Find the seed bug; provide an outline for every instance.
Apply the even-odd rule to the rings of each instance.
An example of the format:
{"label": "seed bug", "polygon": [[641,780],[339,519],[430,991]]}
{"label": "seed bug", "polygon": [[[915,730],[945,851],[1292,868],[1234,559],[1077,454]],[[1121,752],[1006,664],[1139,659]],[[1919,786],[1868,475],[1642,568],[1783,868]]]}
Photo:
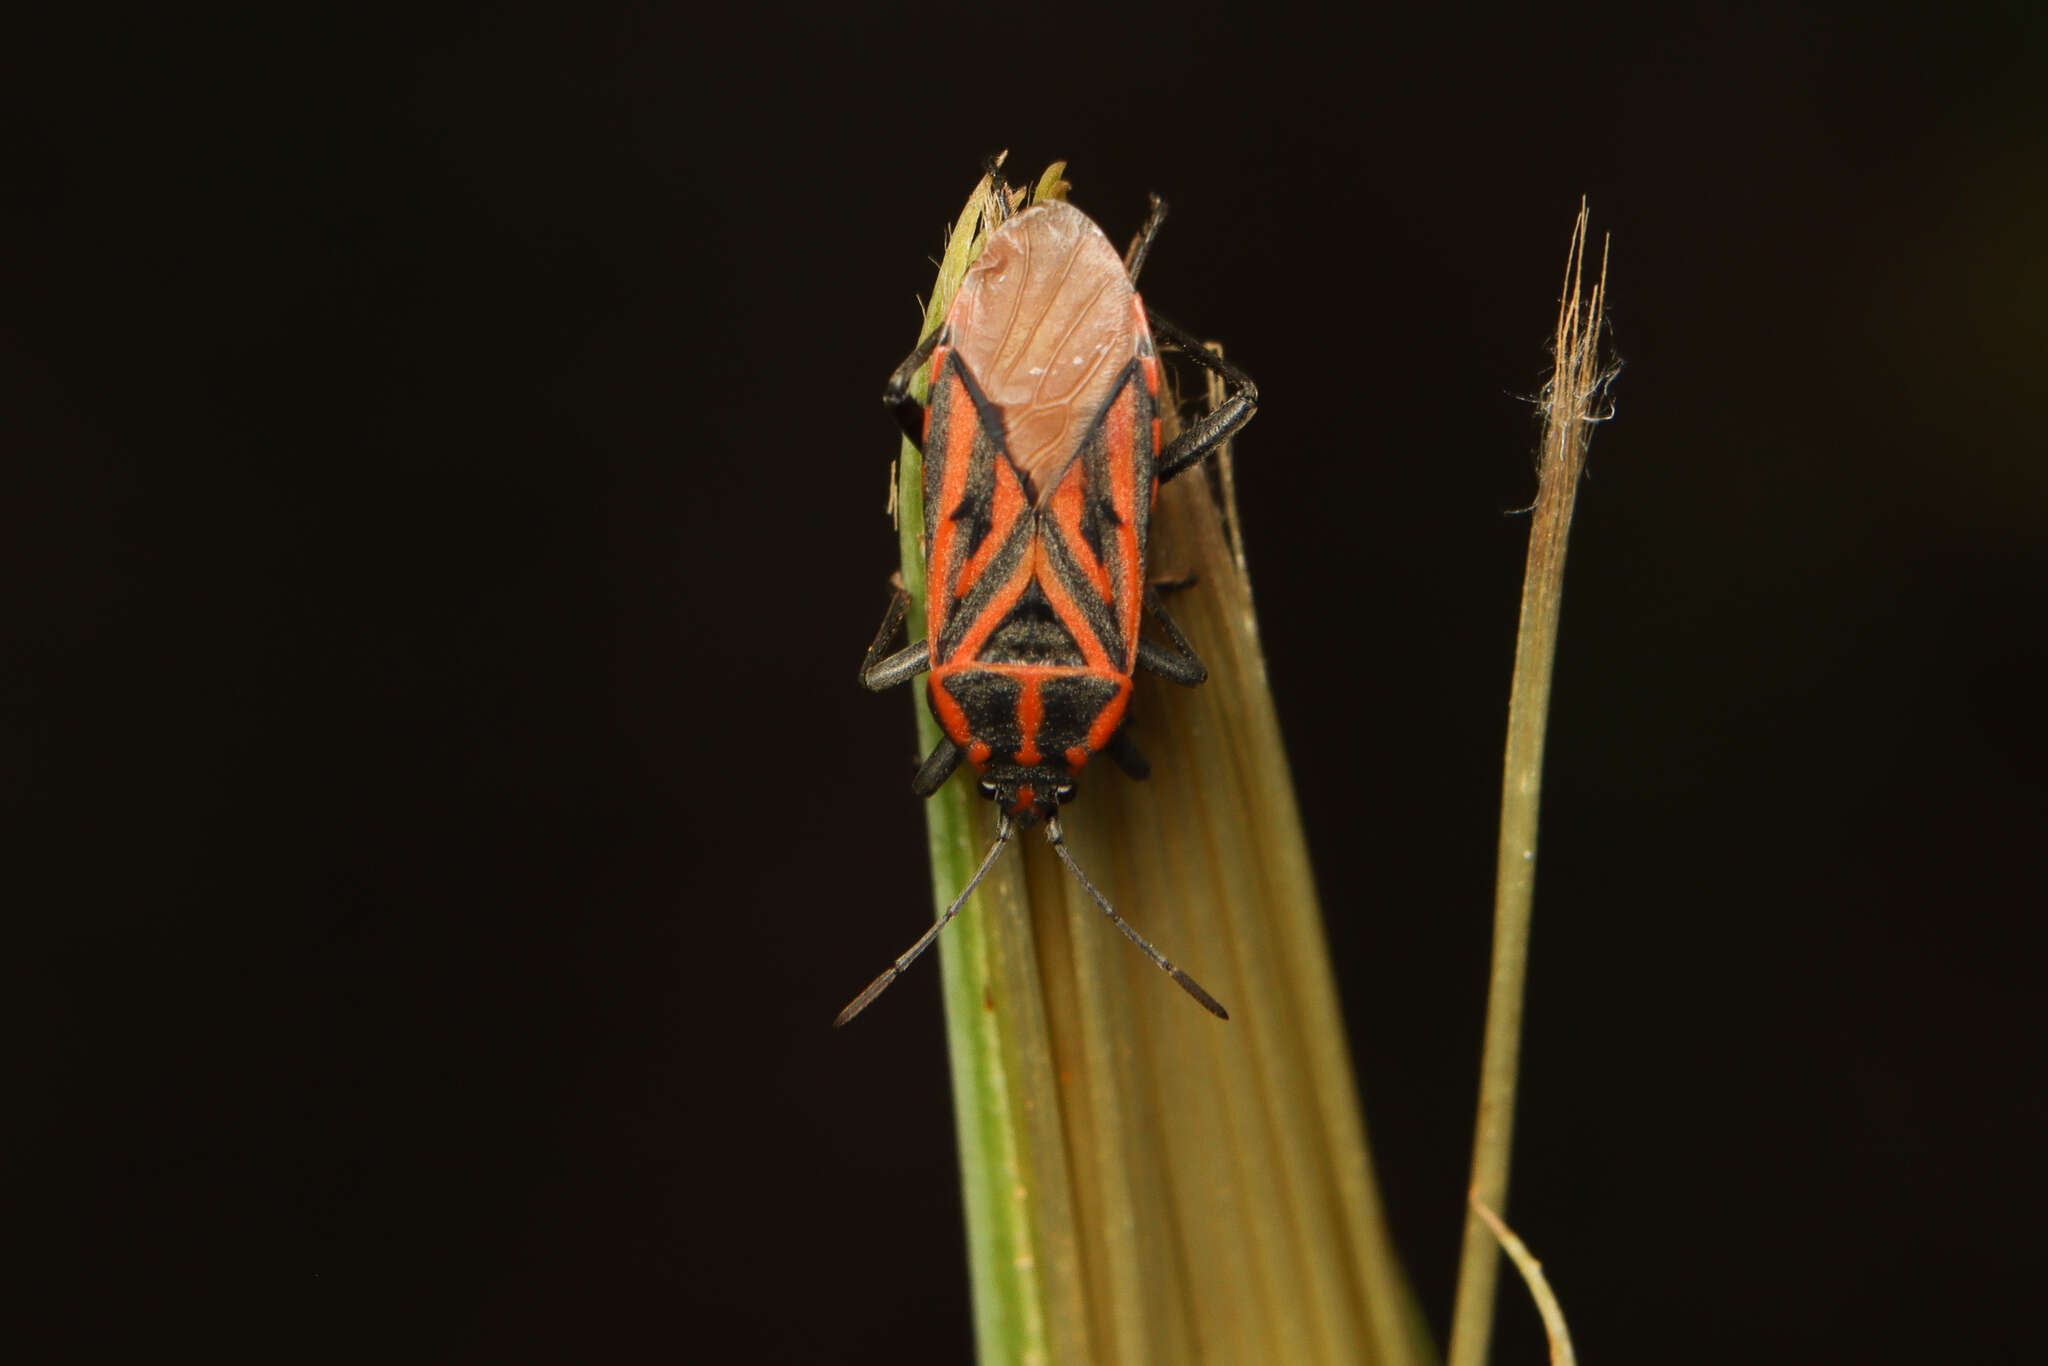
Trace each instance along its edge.
{"label": "seed bug", "polygon": [[[934,941],[989,870],[1015,830],[1043,821],[1058,857],[1116,927],[1210,1012],[1227,1019],[1225,1008],[1120,917],[1068,852],[1058,814],[1091,754],[1105,753],[1135,780],[1150,770],[1124,726],[1138,666],[1185,686],[1204,682],[1206,670],[1145,577],[1150,518],[1159,485],[1194,467],[1254,415],[1258,394],[1248,375],[1145,306],[1134,286],[1167,209],[1158,196],[1124,257],[1083,212],[1056,198],[1013,210],[997,166],[991,164],[993,229],[942,321],[891,374],[883,400],[923,453],[927,638],[885,656],[911,604],[900,585],[859,671],[862,685],[878,692],[928,672],[927,697],[944,734],[911,781],[917,796],[932,796],[965,758],[980,775],[979,789],[998,806],[996,836],[975,875],[935,923],[839,1015],[841,1026],[867,1006]],[[1215,408],[1160,450],[1158,338],[1221,379],[1226,395]],[[921,406],[909,391],[921,370],[929,375],[929,400]],[[1168,643],[1139,635],[1148,614]]]}

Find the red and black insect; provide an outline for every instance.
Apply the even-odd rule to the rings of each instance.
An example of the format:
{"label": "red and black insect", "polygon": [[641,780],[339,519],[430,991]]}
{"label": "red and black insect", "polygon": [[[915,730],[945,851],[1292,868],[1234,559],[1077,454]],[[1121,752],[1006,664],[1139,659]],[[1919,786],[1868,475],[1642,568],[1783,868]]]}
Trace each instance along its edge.
{"label": "red and black insect", "polygon": [[[928,947],[983,878],[1016,828],[1043,820],[1058,856],[1118,928],[1207,1009],[1226,1019],[1224,1007],[1127,924],[1079,869],[1066,848],[1058,814],[1091,754],[1105,753],[1135,779],[1150,770],[1124,729],[1135,669],[1141,666],[1185,686],[1203,682],[1207,672],[1145,578],[1150,515],[1159,485],[1191,468],[1252,417],[1258,397],[1249,376],[1143,305],[1135,281],[1166,211],[1157,195],[1144,225],[1123,258],[1088,217],[1064,201],[1047,200],[1014,212],[998,175],[991,201],[1001,217],[943,319],[891,376],[883,399],[923,451],[927,638],[884,657],[908,610],[909,594],[899,588],[859,673],[869,690],[887,689],[928,671],[928,701],[944,733],[911,784],[920,797],[934,794],[964,758],[980,773],[980,791],[998,805],[996,840],[967,887],[927,932],[839,1015],[841,1025],[862,1010]],[[1227,394],[1217,407],[1160,450],[1160,366],[1155,337],[1222,378]],[[929,372],[928,407],[909,396],[918,372]],[[1139,635],[1146,613],[1158,624],[1167,644]]]}

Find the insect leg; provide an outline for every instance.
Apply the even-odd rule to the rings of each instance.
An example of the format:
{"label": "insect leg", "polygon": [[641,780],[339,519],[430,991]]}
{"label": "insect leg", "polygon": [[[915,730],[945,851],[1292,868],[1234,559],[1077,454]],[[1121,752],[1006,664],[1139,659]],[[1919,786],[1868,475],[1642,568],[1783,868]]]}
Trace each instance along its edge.
{"label": "insect leg", "polygon": [[930,358],[944,331],[943,323],[923,339],[912,352],[893,372],[886,385],[883,400],[913,445],[922,453],[923,445],[925,407],[909,394],[911,384]]}
{"label": "insect leg", "polygon": [[929,668],[930,653],[928,641],[920,641],[883,658],[882,652],[902,624],[910,602],[910,593],[898,587],[880,628],[867,651],[859,676],[862,686],[873,691],[882,691],[907,681]]}
{"label": "insect leg", "polygon": [[1008,220],[1012,212],[1009,188],[1002,166],[1006,153],[990,155],[985,162],[985,170],[990,182],[990,199],[995,209],[995,220],[998,225]]}
{"label": "insect leg", "polygon": [[1123,725],[1115,731],[1104,751],[1126,775],[1135,780],[1145,780],[1151,775],[1149,762],[1129,734],[1128,725]]}
{"label": "insect leg", "polygon": [[1156,474],[1162,484],[1194,465],[1246,423],[1256,411],[1258,398],[1255,384],[1245,372],[1212,351],[1182,329],[1155,313],[1147,313],[1153,334],[1180,349],[1192,362],[1220,376],[1228,390],[1224,401],[1178,437],[1157,457]]}
{"label": "insect leg", "polygon": [[965,751],[948,736],[943,736],[917,770],[911,785],[914,796],[929,797],[942,786],[959,764]]}
{"label": "insect leg", "polygon": [[1133,241],[1125,256],[1125,269],[1131,283],[1135,287],[1140,272],[1151,247],[1168,212],[1168,205],[1162,197],[1155,193],[1149,196],[1150,205],[1147,217]]}
{"label": "insect leg", "polygon": [[1171,681],[1187,686],[1199,685],[1207,679],[1207,671],[1189,642],[1167,613],[1156,588],[1147,587],[1146,608],[1169,637],[1172,649],[1147,638],[1140,638],[1136,662]]}

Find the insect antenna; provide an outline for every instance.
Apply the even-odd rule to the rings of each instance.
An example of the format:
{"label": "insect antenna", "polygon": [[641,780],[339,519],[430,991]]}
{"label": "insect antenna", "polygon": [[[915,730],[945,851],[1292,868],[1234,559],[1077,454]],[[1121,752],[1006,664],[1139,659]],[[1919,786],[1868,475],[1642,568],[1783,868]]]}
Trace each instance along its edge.
{"label": "insect antenna", "polygon": [[999,810],[996,837],[982,863],[955,900],[928,930],[902,955],[839,1013],[834,1022],[835,1028],[844,1026],[863,1010],[927,949],[956,914],[990,869],[1011,836],[1012,826],[1008,813]]}
{"label": "insect antenna", "polygon": [[1047,820],[1048,839],[1063,863],[1120,931],[1201,1005],[1219,1018],[1227,1020],[1229,1016],[1224,1007],[1186,973],[1166,958],[1115,911],[1109,902],[1080,869],[1067,849],[1058,819],[1055,815]]}

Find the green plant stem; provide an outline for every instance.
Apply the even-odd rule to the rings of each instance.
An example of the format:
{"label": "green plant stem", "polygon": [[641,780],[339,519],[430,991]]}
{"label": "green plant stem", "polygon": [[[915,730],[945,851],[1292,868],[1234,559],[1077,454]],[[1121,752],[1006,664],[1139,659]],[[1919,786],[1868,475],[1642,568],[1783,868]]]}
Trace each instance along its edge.
{"label": "green plant stem", "polygon": [[[1556,337],[1554,375],[1545,392],[1546,419],[1525,574],[1504,757],[1493,948],[1470,1183],[1471,1198],[1497,1212],[1506,1207],[1534,884],[1543,754],[1555,656],[1567,544],[1575,497],[1594,418],[1590,406],[1605,382],[1596,360],[1605,287],[1605,262],[1584,314],[1580,308],[1586,216],[1583,204],[1573,234]],[[1484,1366],[1490,1341],[1499,1255],[1493,1232],[1477,1210],[1467,1210],[1447,1366]]]}
{"label": "green plant stem", "polygon": [[[996,980],[1031,980],[1036,966],[1025,932],[1024,883],[1019,859],[1000,860],[968,908],[938,945],[978,1351],[983,1362],[1045,1362],[1081,1359],[1084,1347],[1076,1342],[1082,1296],[1072,1228],[1061,1228],[1058,1209],[1030,1196],[1043,1186],[1065,1187],[1065,1173],[1052,1169],[1063,1149],[1032,1097],[1048,1093],[1054,1084],[1042,1055],[1021,1045],[1033,1028],[1014,1012],[987,1008]],[[971,876],[990,837],[985,804],[975,800],[971,783],[947,783],[925,804],[935,903],[940,912]],[[902,441],[896,482],[902,581],[918,607],[907,619],[912,642],[925,635],[922,458],[914,443]],[[953,226],[919,336],[938,326],[986,237],[990,185],[984,177]],[[918,689],[913,691],[921,752],[928,752],[941,734]],[[1060,166],[1049,170],[1042,193],[1055,189]],[[923,402],[927,380],[918,377],[912,393]],[[1030,1007],[1038,992],[1014,993]]]}

